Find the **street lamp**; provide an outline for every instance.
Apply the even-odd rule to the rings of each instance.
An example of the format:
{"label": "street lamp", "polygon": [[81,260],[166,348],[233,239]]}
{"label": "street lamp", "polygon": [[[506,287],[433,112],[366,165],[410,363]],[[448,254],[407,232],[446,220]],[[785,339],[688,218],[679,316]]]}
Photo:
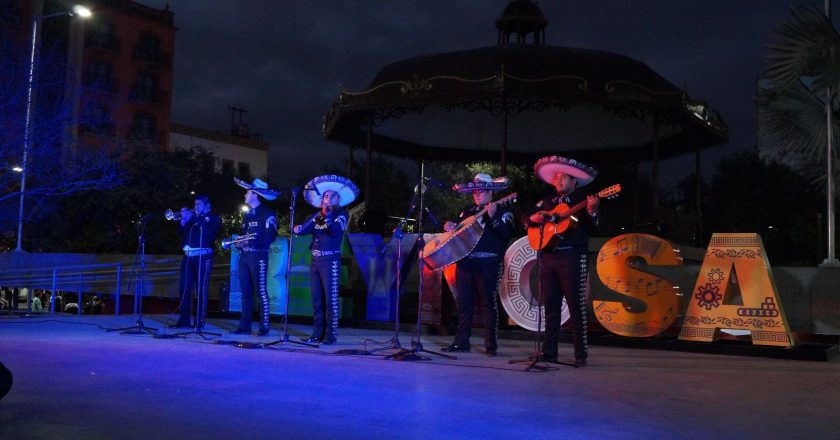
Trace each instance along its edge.
{"label": "street lamp", "polygon": [[82,18],[87,18],[92,16],[92,12],[87,7],[80,5],[74,5],[72,10],[40,16],[33,10],[31,44],[29,69],[27,81],[27,91],[24,134],[23,157],[22,163],[19,204],[19,215],[16,252],[22,252],[22,234],[24,207],[26,177],[28,166],[28,159],[29,153],[32,143],[32,122],[33,92],[35,73],[35,63],[37,50],[38,30],[38,21],[60,16],[78,16]]}
{"label": "street lamp", "polygon": [[76,5],[72,6],[72,11],[66,13],[71,16],[75,15],[83,18],[88,18],[92,16],[92,13],[90,9],[82,5]]}

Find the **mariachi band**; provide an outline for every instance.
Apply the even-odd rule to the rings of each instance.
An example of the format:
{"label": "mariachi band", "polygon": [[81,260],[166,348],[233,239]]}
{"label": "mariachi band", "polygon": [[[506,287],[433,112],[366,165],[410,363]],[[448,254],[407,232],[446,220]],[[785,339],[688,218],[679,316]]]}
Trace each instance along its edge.
{"label": "mariachi band", "polygon": [[[483,302],[484,334],[484,354],[496,357],[498,349],[496,338],[499,322],[498,297],[505,252],[519,222],[528,229],[529,241],[542,260],[539,266],[539,298],[545,309],[545,335],[537,361],[558,362],[558,347],[563,299],[568,304],[571,318],[575,367],[585,366],[587,361],[586,295],[589,277],[587,250],[589,235],[599,222],[599,196],[587,195],[582,188],[598,176],[595,169],[575,160],[556,155],[541,158],[533,165],[536,177],[553,188],[552,194],[540,200],[517,219],[509,205],[517,198],[515,193],[502,198],[495,197],[497,193],[510,190],[510,180],[479,172],[472,181],[453,185],[451,190],[472,197],[473,202],[454,219],[445,223],[440,235],[424,247],[424,260],[432,270],[455,264],[455,303],[458,310],[458,323],[454,341],[441,350],[449,352],[469,352],[476,297]],[[292,229],[294,234],[311,236],[310,288],[313,312],[312,334],[301,341],[327,345],[336,343],[338,335],[340,261],[343,238],[348,226],[347,206],[359,196],[359,188],[349,179],[336,175],[323,175],[311,179],[303,189],[304,199],[317,211]],[[240,236],[223,242],[223,246],[235,246],[239,252],[238,277],[242,293],[242,317],[233,334],[251,334],[254,292],[259,296],[259,336],[268,335],[270,302],[266,285],[269,247],[277,236],[277,219],[273,211],[261,202],[275,200],[280,194],[259,178],[250,183],[235,179],[235,183],[247,191],[243,197],[249,209],[243,218]],[[167,219],[179,221],[185,253],[181,268],[179,321],[171,327],[191,327],[192,286],[196,286],[198,301],[195,326],[200,329],[204,324],[214,244],[221,225],[219,216],[211,212],[209,197],[201,195],[195,197],[193,210],[182,209],[180,213],[167,212]]]}

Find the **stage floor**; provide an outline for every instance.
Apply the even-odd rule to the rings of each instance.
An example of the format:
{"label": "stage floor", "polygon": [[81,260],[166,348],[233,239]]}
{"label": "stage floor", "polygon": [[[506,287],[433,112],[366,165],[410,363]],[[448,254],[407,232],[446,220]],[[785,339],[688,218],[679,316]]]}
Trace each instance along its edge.
{"label": "stage floor", "polygon": [[[840,429],[840,361],[812,362],[596,346],[590,347],[589,366],[579,369],[563,366],[549,372],[523,372],[525,366],[508,364],[508,360],[527,357],[534,348],[529,341],[502,340],[497,358],[483,355],[481,338],[473,338],[474,353],[459,353],[456,361],[431,356],[428,361],[406,362],[384,360],[382,356],[338,355],[335,351],[362,348],[365,339],[389,341],[390,332],[341,328],[337,345],[316,348],[244,349],[194,338],[166,339],[108,333],[104,329],[134,325],[134,316],[58,317],[0,318],[0,359],[14,374],[13,390],[0,401],[0,439],[183,439],[456,438],[554,439],[561,438],[836,438]],[[220,339],[259,342],[276,341],[280,335],[277,324],[268,339],[224,334]],[[426,349],[436,350],[450,342],[452,337],[422,336]],[[145,316],[145,325],[159,328],[175,321],[172,315]],[[212,319],[208,331],[233,329],[235,321]],[[291,326],[292,338],[308,335],[308,327]],[[571,345],[561,345],[561,360],[571,360]],[[411,335],[402,332],[400,342],[410,346]]]}

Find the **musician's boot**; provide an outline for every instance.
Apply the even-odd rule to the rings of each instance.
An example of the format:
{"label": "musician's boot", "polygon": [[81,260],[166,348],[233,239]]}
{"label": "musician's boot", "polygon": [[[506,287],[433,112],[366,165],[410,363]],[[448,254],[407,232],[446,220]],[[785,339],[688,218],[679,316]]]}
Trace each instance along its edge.
{"label": "musician's boot", "polygon": [[461,344],[453,343],[448,346],[441,349],[441,351],[446,352],[470,352],[470,348],[471,349],[469,344]]}

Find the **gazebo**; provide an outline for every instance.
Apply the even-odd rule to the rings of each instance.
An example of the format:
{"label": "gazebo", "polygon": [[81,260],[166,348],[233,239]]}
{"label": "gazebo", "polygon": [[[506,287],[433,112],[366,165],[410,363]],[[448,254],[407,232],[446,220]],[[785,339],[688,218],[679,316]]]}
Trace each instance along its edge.
{"label": "gazebo", "polygon": [[510,162],[529,162],[543,154],[564,153],[584,160],[601,157],[606,153],[616,160],[631,161],[651,160],[654,187],[653,210],[658,213],[658,179],[660,159],[694,152],[698,177],[700,150],[726,141],[728,129],[722,119],[702,101],[694,99],[641,62],[619,54],[595,50],[545,45],[545,29],[548,23],[539,8],[529,0],[512,0],[496,21],[498,40],[495,46],[413,57],[383,67],[364,91],[341,91],[324,118],[322,130],[326,138],[349,146],[366,149],[368,168],[366,177],[365,198],[369,193],[371,151],[418,159],[477,160],[499,161],[503,170]]}

